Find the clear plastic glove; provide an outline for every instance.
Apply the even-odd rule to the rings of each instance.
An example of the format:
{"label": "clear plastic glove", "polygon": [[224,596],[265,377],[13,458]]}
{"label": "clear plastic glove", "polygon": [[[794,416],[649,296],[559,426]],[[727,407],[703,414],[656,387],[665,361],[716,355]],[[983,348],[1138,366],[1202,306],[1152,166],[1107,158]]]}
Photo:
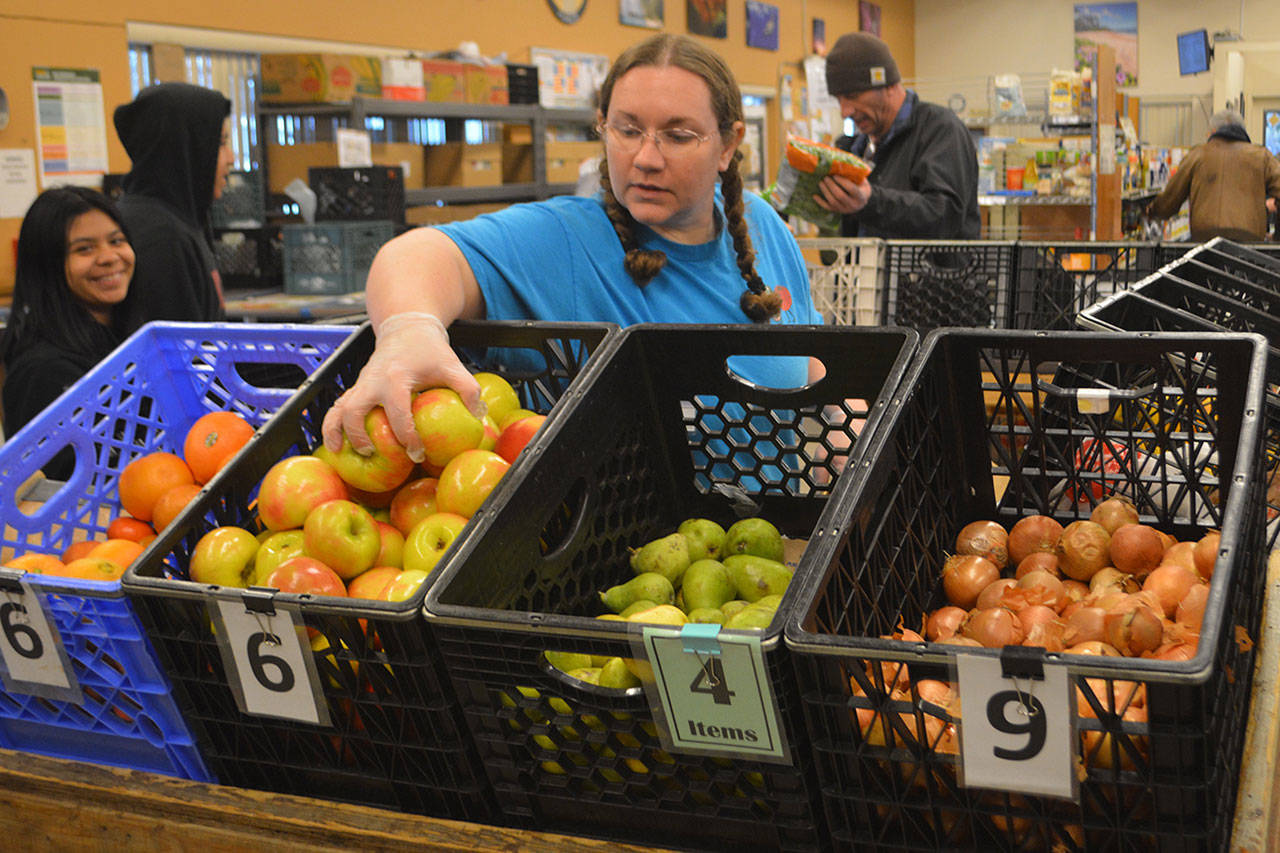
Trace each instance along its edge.
{"label": "clear plastic glove", "polygon": [[342,448],[344,431],[356,452],[366,455],[374,450],[365,428],[365,417],[370,410],[380,405],[384,408],[394,434],[414,461],[419,462],[424,458],[424,449],[415,429],[410,407],[414,392],[432,387],[446,386],[455,390],[473,413],[483,417],[484,409],[478,384],[451,348],[444,324],[435,315],[421,312],[404,312],[387,318],[376,329],[376,347],[354,385],[341,396],[325,415],[322,428],[325,446],[336,452]]}

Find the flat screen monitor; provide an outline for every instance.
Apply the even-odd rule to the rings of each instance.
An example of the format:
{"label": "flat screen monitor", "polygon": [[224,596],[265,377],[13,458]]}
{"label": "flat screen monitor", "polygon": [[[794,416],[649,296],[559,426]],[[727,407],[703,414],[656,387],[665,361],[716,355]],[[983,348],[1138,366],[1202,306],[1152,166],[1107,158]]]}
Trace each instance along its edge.
{"label": "flat screen monitor", "polygon": [[1182,33],[1177,36],[1177,44],[1179,68],[1180,75],[1190,75],[1208,71],[1211,52],[1207,30],[1203,29],[1190,32]]}
{"label": "flat screen monitor", "polygon": [[1263,110],[1263,145],[1275,156],[1280,157],[1280,110],[1276,109]]}

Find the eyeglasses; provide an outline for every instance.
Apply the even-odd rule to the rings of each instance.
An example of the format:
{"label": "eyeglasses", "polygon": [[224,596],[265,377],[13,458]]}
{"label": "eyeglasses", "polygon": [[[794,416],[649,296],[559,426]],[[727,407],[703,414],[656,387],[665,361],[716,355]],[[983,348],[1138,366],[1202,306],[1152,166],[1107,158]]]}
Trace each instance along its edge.
{"label": "eyeglasses", "polygon": [[700,144],[710,138],[710,135],[701,134],[686,128],[667,128],[654,131],[645,131],[633,125],[618,125],[602,121],[596,128],[598,134],[606,138],[621,152],[629,155],[637,153],[642,146],[644,138],[651,138],[660,153],[664,156],[678,156],[690,154],[696,150]]}

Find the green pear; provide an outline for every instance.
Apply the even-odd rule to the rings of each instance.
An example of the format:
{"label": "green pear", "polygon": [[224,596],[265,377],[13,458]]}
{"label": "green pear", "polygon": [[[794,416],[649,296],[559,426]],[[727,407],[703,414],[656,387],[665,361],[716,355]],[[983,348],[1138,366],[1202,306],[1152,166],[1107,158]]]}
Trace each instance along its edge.
{"label": "green pear", "polygon": [[592,666],[590,656],[585,654],[546,650],[544,655],[549,663],[555,668],[567,674],[573,670]]}
{"label": "green pear", "polygon": [[712,559],[703,559],[692,563],[683,576],[682,583],[683,598],[686,612],[706,608],[718,608],[724,603],[737,597],[736,587],[723,563]]}
{"label": "green pear", "polygon": [[679,525],[677,532],[685,536],[688,542],[691,563],[704,559],[720,559],[726,535],[724,528],[713,520],[702,518],[689,518]]}
{"label": "green pear", "polygon": [[730,618],[741,610],[749,606],[750,602],[740,599],[736,599],[725,603],[719,608],[726,620]]}
{"label": "green pear", "polygon": [[662,604],[670,604],[674,601],[675,591],[671,581],[664,575],[652,572],[646,572],[637,575],[625,583],[611,587],[600,594],[602,602],[615,613],[621,613],[634,602],[644,600]]}
{"label": "green pear", "polygon": [[632,614],[648,610],[658,606],[658,603],[650,600],[642,599],[638,599],[621,611],[619,615],[626,621],[631,621],[630,617]]}
{"label": "green pear", "polygon": [[773,594],[767,595],[757,600],[752,606],[762,608],[766,608],[775,612],[784,597],[780,594]]}
{"label": "green pear", "polygon": [[679,626],[687,624],[688,620],[684,613],[670,604],[659,604],[643,609],[638,609],[626,615],[626,621],[636,623],[652,623]]}
{"label": "green pear", "polygon": [[732,525],[727,532],[721,561],[732,555],[747,554],[754,555],[778,562],[783,562],[784,548],[781,533],[773,524],[763,518],[755,517],[740,520]]}
{"label": "green pear", "polygon": [[724,561],[725,567],[737,590],[738,597],[753,603],[766,596],[784,594],[792,576],[792,571],[780,562],[754,555],[742,554],[728,557]]}
{"label": "green pear", "polygon": [[598,684],[602,673],[602,669],[595,667],[581,667],[568,672],[567,676],[592,684]]}
{"label": "green pear", "polygon": [[705,623],[724,624],[727,618],[724,614],[718,607],[714,608],[704,607],[689,611],[688,618],[690,623]]}
{"label": "green pear", "polygon": [[640,686],[641,682],[628,668],[621,657],[613,657],[601,668],[599,678],[597,682],[598,686],[619,689],[628,689],[632,687]]}
{"label": "green pear", "polygon": [[767,628],[772,621],[775,614],[773,609],[752,604],[742,609],[723,624],[726,629],[733,629],[762,630]]}
{"label": "green pear", "polygon": [[688,540],[681,533],[674,533],[652,541],[631,553],[630,566],[636,574],[650,572],[663,575],[675,586],[690,563]]}

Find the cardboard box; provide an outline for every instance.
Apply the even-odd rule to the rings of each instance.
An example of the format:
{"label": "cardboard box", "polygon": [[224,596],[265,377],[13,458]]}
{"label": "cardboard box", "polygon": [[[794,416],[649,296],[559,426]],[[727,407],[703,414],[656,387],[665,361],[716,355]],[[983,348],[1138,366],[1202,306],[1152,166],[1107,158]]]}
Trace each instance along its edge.
{"label": "cardboard box", "polygon": [[326,102],[348,101],[356,95],[378,98],[382,96],[380,62],[377,58],[340,54],[263,54],[261,58],[262,85],[259,96],[263,103]]}
{"label": "cardboard box", "polygon": [[381,92],[383,98],[395,100],[416,101],[426,101],[426,93],[421,60],[391,57],[384,57],[381,61]]}
{"label": "cardboard box", "polygon": [[508,203],[480,203],[474,204],[421,205],[406,209],[406,223],[419,226],[443,224],[449,222],[467,220],[484,213],[494,212],[508,207]]}
{"label": "cardboard box", "polygon": [[602,147],[600,141],[547,141],[546,146],[546,183],[572,183],[577,181],[581,164],[585,160],[602,154]]}
{"label": "cardboard box", "polygon": [[533,181],[532,151],[532,143],[527,143],[504,141],[502,145],[502,182],[506,184],[529,183]]}
{"label": "cardboard box", "polygon": [[[270,192],[281,193],[295,177],[307,182],[307,168],[314,166],[335,167],[339,165],[336,143],[301,143],[293,145],[267,145],[267,166]],[[424,188],[424,146],[411,143],[372,143],[372,160],[375,165],[402,166],[404,177],[405,190]]]}
{"label": "cardboard box", "polygon": [[505,65],[473,65],[467,64],[465,68],[466,98],[467,103],[505,105],[509,102],[507,71]]}
{"label": "cardboard box", "polygon": [[467,89],[465,67],[462,63],[445,60],[428,59],[422,61],[424,87],[426,100],[430,102],[465,103]]}
{"label": "cardboard box", "polygon": [[438,145],[426,146],[424,161],[424,182],[427,187],[446,186],[471,187],[498,186],[502,184],[502,143],[486,143],[471,145],[460,142],[451,142]]}

